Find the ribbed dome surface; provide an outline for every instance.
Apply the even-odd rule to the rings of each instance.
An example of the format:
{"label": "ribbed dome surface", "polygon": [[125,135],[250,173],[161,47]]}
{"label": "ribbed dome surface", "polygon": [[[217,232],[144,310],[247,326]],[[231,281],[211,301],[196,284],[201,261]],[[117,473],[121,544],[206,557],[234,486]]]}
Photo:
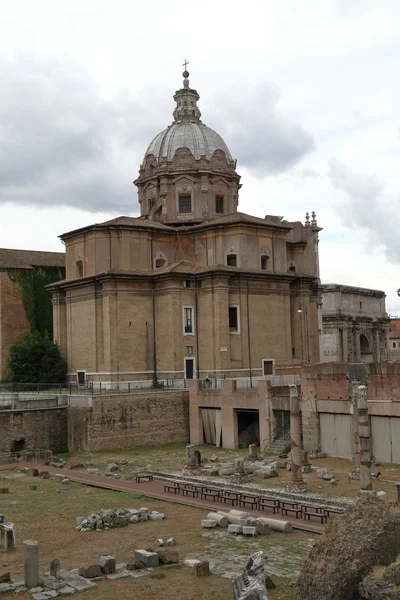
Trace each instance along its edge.
{"label": "ribbed dome surface", "polygon": [[208,160],[210,159],[216,150],[221,150],[225,153],[228,163],[233,160],[228,148],[220,135],[199,121],[195,122],[189,121],[182,122],[176,122],[156,136],[152,141],[146,151],[144,159],[150,154],[153,154],[157,161],[160,162],[165,159],[169,161],[173,158],[177,149],[184,147],[189,149],[197,161],[203,156]]}

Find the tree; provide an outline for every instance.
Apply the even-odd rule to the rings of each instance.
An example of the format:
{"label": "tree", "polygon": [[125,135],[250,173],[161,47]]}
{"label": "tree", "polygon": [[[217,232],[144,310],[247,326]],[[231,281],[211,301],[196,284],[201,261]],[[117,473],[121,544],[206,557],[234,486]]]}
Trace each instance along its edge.
{"label": "tree", "polygon": [[19,383],[64,383],[67,371],[67,363],[61,355],[58,345],[49,339],[48,336],[42,336],[38,331],[32,333],[26,332],[19,339],[10,346],[6,374],[4,380]]}

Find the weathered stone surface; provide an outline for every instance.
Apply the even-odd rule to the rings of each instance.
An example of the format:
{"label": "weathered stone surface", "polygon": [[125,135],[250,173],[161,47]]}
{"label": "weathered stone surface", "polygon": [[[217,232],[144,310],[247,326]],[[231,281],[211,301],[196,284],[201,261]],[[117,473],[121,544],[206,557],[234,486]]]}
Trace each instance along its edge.
{"label": "weathered stone surface", "polygon": [[13,591],[11,590],[13,589],[11,584],[7,583],[0,583],[0,593],[5,593]]}
{"label": "weathered stone surface", "polygon": [[386,568],[380,576],[370,574],[363,580],[359,587],[361,597],[367,600],[397,600],[400,596],[399,592],[400,580],[400,564],[396,563]]}
{"label": "weathered stone surface", "polygon": [[376,495],[380,500],[387,501],[388,499],[388,494],[386,492],[382,491],[378,491]]}
{"label": "weathered stone surface", "polygon": [[24,564],[24,581],[27,588],[34,588],[38,586],[39,580],[39,558],[38,545],[37,541],[33,540],[27,540],[23,542]]}
{"label": "weathered stone surface", "polygon": [[242,531],[243,535],[248,535],[255,536],[257,532],[255,526],[243,526]]}
{"label": "weathered stone surface", "polygon": [[64,586],[58,590],[59,595],[71,595],[75,594],[75,589],[69,586]]}
{"label": "weathered stone surface", "polygon": [[199,563],[195,565],[194,566],[194,573],[196,577],[201,577],[208,576],[210,575],[209,562],[207,561],[199,561]]}
{"label": "weathered stone surface", "polygon": [[184,566],[192,568],[196,566],[196,565],[200,563],[200,560],[196,559],[189,559],[191,558],[183,560],[183,564]]}
{"label": "weathered stone surface", "polygon": [[148,519],[151,520],[162,520],[165,518],[165,514],[160,512],[152,511],[152,512],[148,514]]}
{"label": "weathered stone surface", "polygon": [[316,473],[319,478],[323,478],[324,475],[328,473],[328,469],[324,467],[321,467],[316,470]]}
{"label": "weathered stone surface", "polygon": [[93,564],[86,567],[80,567],[79,570],[79,574],[80,576],[85,578],[92,579],[97,577],[101,577],[103,574],[100,564]]}
{"label": "weathered stone surface", "polygon": [[88,474],[100,474],[100,469],[98,468],[88,468],[87,471]]}
{"label": "weathered stone surface", "polygon": [[262,518],[258,518],[260,519],[256,519],[256,526],[255,524],[256,530],[258,535],[268,535],[272,532],[268,524],[263,521]]}
{"label": "weathered stone surface", "polygon": [[231,533],[236,533],[234,534],[242,533],[243,528],[241,525],[235,524],[229,524],[228,528],[228,532]]}
{"label": "weathered stone surface", "polygon": [[31,477],[38,477],[39,475],[39,470],[36,468],[29,468],[26,474]]}
{"label": "weathered stone surface", "polygon": [[159,549],[157,552],[161,564],[177,564],[179,561],[179,555],[178,551],[175,550],[170,548],[168,548],[163,549]]}
{"label": "weathered stone surface", "polygon": [[220,527],[224,528],[228,527],[229,522],[226,516],[220,514],[215,512],[210,512],[207,516],[206,520],[214,520]]}
{"label": "weathered stone surface", "polygon": [[233,467],[228,467],[224,468],[220,468],[218,472],[218,475],[221,476],[226,476],[233,475],[236,471],[237,470]]}
{"label": "weathered stone surface", "polygon": [[176,541],[174,537],[170,537],[172,538],[168,538],[165,543],[166,545],[171,546],[176,545]]}
{"label": "weathered stone surface", "polygon": [[268,526],[272,530],[284,532],[291,532],[292,530],[292,526],[290,522],[276,519],[272,518],[261,517],[256,521],[263,523],[263,524]]}
{"label": "weathered stone surface", "polygon": [[[60,577],[64,582],[66,587],[72,588],[76,591],[83,591],[97,587],[96,584],[88,579],[82,577],[77,574],[61,569],[60,572]],[[63,588],[60,588],[59,593],[61,594]]]}
{"label": "weathered stone surface", "polygon": [[137,569],[142,569],[152,567],[157,567],[159,564],[159,555],[155,552],[149,552],[145,550],[141,549],[142,550],[136,550],[134,553],[135,564]]}
{"label": "weathered stone surface", "polygon": [[53,559],[50,564],[50,576],[56,578],[54,579],[59,579],[60,577],[60,561],[57,559]]}
{"label": "weathered stone surface", "polygon": [[217,521],[213,519],[205,519],[201,520],[201,526],[204,528],[215,528],[217,525]]}
{"label": "weathered stone surface", "polygon": [[369,494],[361,496],[340,518],[332,519],[328,524],[324,536],[318,539],[303,567],[298,580],[300,595],[303,600],[332,600],[357,598],[359,585],[376,564],[386,564],[395,561],[400,551],[400,508],[390,505]]}
{"label": "weathered stone surface", "polygon": [[116,569],[116,558],[110,555],[102,555],[99,559],[99,565],[103,573],[108,574],[114,573]]}
{"label": "weathered stone surface", "polygon": [[327,480],[329,481],[333,478],[334,478],[332,474],[328,473],[324,473],[326,474],[323,474],[322,478],[323,480]]}

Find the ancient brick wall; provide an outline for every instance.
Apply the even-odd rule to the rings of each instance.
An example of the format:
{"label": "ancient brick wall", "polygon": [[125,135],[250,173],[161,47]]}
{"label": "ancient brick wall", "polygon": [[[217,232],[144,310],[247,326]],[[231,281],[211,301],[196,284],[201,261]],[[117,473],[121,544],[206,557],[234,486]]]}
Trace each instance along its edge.
{"label": "ancient brick wall", "polygon": [[47,449],[57,452],[67,451],[67,409],[49,409],[47,410],[35,410],[16,412],[6,411],[0,412],[0,452],[8,452],[15,451],[16,448],[20,449],[29,450]]}
{"label": "ancient brick wall", "polygon": [[180,391],[178,392],[149,392],[141,394],[102,396],[93,397],[90,407],[69,407],[68,412],[68,445],[70,451],[81,449],[92,451],[136,446],[183,442],[189,441],[189,405],[188,392]]}

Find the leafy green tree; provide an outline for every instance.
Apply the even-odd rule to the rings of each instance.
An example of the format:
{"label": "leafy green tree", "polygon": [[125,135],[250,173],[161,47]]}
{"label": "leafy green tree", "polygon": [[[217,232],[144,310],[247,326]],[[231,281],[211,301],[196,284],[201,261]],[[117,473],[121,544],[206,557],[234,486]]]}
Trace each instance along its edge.
{"label": "leafy green tree", "polygon": [[4,380],[19,383],[62,383],[66,380],[67,367],[67,363],[61,355],[58,345],[49,339],[47,335],[43,336],[35,330],[33,333],[28,332],[24,333],[21,337],[10,346],[6,374]]}

